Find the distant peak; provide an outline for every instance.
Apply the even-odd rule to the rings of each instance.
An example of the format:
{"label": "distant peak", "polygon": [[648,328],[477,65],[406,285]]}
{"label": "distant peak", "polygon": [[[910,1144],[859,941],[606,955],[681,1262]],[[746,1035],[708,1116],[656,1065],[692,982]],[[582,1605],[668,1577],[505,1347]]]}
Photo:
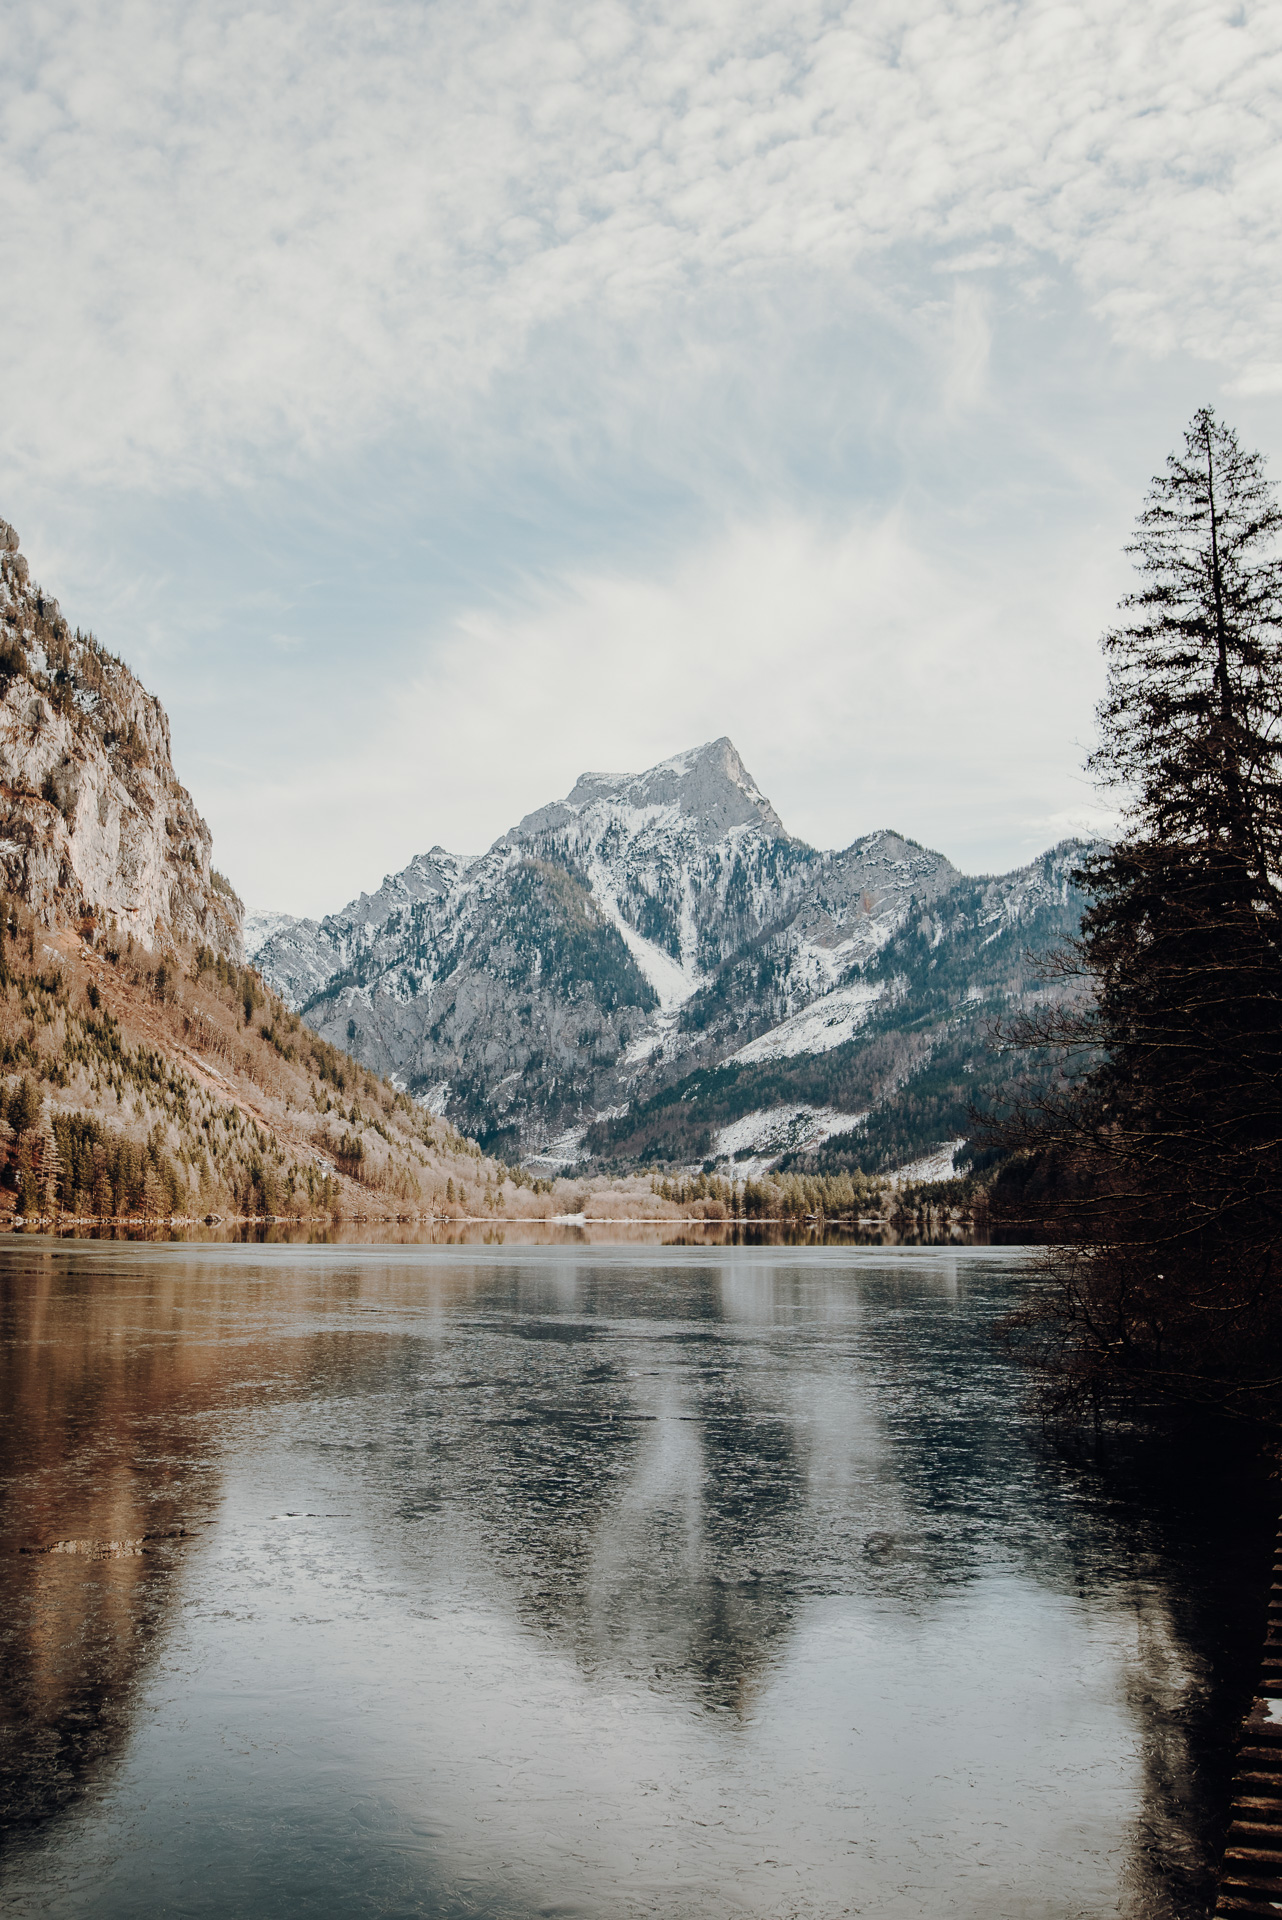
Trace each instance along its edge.
{"label": "distant peak", "polygon": [[641,773],[592,770],[581,773],[566,802],[575,804],[580,793],[593,797],[602,792],[620,790],[665,774],[683,778],[699,767],[716,768],[738,783],[743,782],[756,790],[733,743],[727,735],[673,755]]}
{"label": "distant peak", "polygon": [[736,749],[728,736],[723,736],[672,756],[648,771],[655,773],[670,769],[684,774],[697,766],[715,766],[734,775],[744,776],[745,769]]}
{"label": "distant peak", "polygon": [[587,772],[581,775],[565,801],[526,817],[518,831],[528,832],[556,824],[553,815],[580,814],[597,805],[610,805],[633,809],[667,808],[694,822],[703,838],[714,841],[738,826],[756,826],[775,838],[790,839],[773,807],[747,771],[732,741],[726,735],[671,756],[641,773]]}

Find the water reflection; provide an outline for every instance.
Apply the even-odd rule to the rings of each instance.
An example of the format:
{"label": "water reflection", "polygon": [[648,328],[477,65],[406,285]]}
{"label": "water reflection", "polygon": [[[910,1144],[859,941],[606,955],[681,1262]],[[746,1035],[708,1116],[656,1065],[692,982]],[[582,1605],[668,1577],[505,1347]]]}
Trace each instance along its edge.
{"label": "water reflection", "polygon": [[[101,1227],[79,1222],[62,1227],[58,1236],[62,1241],[184,1245],[280,1245],[483,1246],[513,1250],[526,1247],[577,1249],[592,1246],[735,1248],[782,1247],[963,1247],[1011,1244],[1010,1230],[981,1218],[935,1219],[932,1232],[906,1220],[879,1219],[838,1223],[763,1221],[601,1220],[580,1224],[496,1217],[481,1220],[447,1221],[356,1219],[336,1223],[280,1219],[184,1224],[131,1222]],[[37,1226],[15,1228],[8,1219],[0,1222],[0,1239],[46,1239]]]}
{"label": "water reflection", "polygon": [[0,1408],[4,1409],[3,1620],[5,1717],[0,1729],[0,1781],[9,1839],[76,1798],[88,1773],[124,1738],[136,1682],[151,1660],[164,1622],[170,1578],[185,1536],[209,1511],[211,1461],[170,1421],[183,1390],[200,1387],[201,1354],[171,1342],[183,1319],[176,1276],[150,1302],[148,1337],[132,1338],[118,1298],[79,1283],[64,1261],[32,1244],[0,1264],[0,1309],[6,1337],[0,1347]]}
{"label": "water reflection", "polygon": [[[181,1248],[26,1241],[0,1252],[6,1510],[0,1572],[11,1712],[4,1758],[11,1811],[5,1893],[15,1913],[725,1914],[1185,1915],[1204,1910],[1234,1720],[1253,1676],[1269,1494],[1246,1483],[1233,1512],[1210,1465],[1155,1480],[1143,1456],[1072,1462],[1042,1445],[986,1325],[1022,1281],[1019,1259],[999,1253],[613,1249]],[[88,1552],[22,1552],[74,1540]]]}

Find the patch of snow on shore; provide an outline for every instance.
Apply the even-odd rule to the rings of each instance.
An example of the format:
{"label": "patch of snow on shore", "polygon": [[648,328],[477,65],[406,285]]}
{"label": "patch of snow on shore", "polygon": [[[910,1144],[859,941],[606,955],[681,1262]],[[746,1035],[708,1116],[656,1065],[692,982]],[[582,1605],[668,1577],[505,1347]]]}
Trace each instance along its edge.
{"label": "patch of snow on shore", "polygon": [[884,991],[884,985],[857,981],[827,993],[803,1010],[749,1043],[729,1057],[731,1061],[744,1064],[832,1050],[852,1038]]}

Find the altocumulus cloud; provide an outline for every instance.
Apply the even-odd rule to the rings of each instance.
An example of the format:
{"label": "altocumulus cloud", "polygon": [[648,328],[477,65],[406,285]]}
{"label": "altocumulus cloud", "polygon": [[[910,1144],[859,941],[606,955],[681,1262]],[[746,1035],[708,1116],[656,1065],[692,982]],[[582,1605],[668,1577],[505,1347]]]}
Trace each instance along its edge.
{"label": "altocumulus cloud", "polygon": [[[436,838],[476,846],[594,762],[637,763],[730,731],[794,829],[828,841],[890,821],[982,866],[1021,856],[1085,816],[1077,767],[1098,681],[1093,639],[1122,580],[1115,559],[1142,478],[1209,387],[1261,408],[1282,386],[1280,338],[1282,12],[1269,5],[990,3],[455,4],[100,5],[48,0],[0,13],[0,193],[10,271],[0,326],[0,470],[7,512],[45,526],[64,603],[100,614],[105,637],[141,665],[174,712],[176,746],[238,884],[274,905],[323,908]],[[1140,459],[1064,421],[1190,364]],[[184,503],[237,534],[237,568],[184,571]],[[336,507],[360,521],[360,580],[330,555]],[[1087,333],[1115,362],[1095,379]]]}
{"label": "altocumulus cloud", "polygon": [[1043,254],[1071,271],[1120,339],[1209,355],[1247,386],[1277,385],[1282,157],[1276,137],[1282,18],[1275,7],[1033,0],[1032,4],[689,4],[645,8],[595,4],[271,5],[72,4],[5,8],[0,28],[0,195],[22,295],[7,302],[0,348],[8,458],[72,474],[167,480],[270,448],[318,449],[384,431],[410,407],[439,419],[474,401],[497,371],[518,365],[533,333],[587,307],[623,326],[656,307],[687,315],[729,282],[747,299],[791,272],[872,273],[890,248],[916,242],[1009,264]]}

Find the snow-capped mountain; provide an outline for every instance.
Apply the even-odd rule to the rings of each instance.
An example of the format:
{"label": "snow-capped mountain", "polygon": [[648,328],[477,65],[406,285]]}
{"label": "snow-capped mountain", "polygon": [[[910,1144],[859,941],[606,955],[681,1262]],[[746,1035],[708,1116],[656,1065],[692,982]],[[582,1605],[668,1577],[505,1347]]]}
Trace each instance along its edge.
{"label": "snow-capped mountain", "polygon": [[[724,737],[637,775],[584,774],[566,798],[531,813],[481,857],[456,857],[437,847],[322,922],[263,914],[246,921],[246,947],[267,980],[324,1035],[403,1083],[490,1146],[563,1165],[582,1158],[754,1161],[819,1151],[873,1164],[895,1153],[882,1122],[965,1031],[982,1054],[981,1016],[1034,990],[1025,947],[1053,944],[1081,915],[1070,876],[1082,850],[1072,842],[1002,879],[968,880],[943,857],[883,830],[830,854],[793,839]],[[958,1135],[958,1100],[936,1099],[908,1143],[923,1153]]]}

